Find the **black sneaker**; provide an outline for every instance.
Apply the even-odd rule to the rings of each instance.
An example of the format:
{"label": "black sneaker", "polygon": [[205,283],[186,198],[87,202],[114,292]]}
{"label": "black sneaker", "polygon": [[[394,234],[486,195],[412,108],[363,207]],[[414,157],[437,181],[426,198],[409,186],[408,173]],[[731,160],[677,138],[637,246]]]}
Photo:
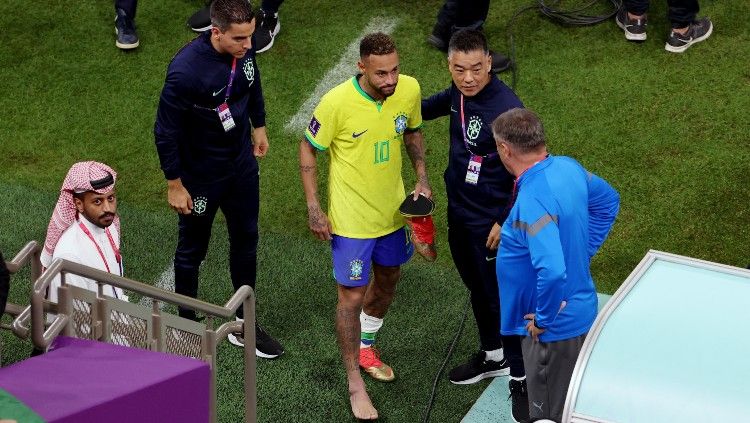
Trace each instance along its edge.
{"label": "black sneaker", "polygon": [[436,24],[433,29],[431,34],[428,36],[427,41],[428,43],[440,51],[447,52],[448,48],[448,42],[451,35],[450,30],[442,27]]}
{"label": "black sneaker", "polygon": [[711,35],[713,27],[711,20],[707,16],[691,23],[688,28],[687,32],[683,35],[672,30],[670,35],[665,45],[665,50],[675,53],[681,53],[688,49],[692,45],[707,39]]}
{"label": "black sneaker", "polygon": [[196,32],[203,32],[209,30],[212,26],[210,16],[210,2],[209,4],[195,12],[193,15],[188,18],[187,23],[190,29]]}
{"label": "black sneaker", "polygon": [[527,387],[525,379],[521,380],[517,380],[509,379],[509,389],[510,393],[509,398],[511,398],[512,406],[512,420],[517,423],[529,421],[529,408]]}
{"label": "black sneaker", "polygon": [[280,32],[280,22],[278,18],[278,13],[267,13],[261,9],[258,14],[260,23],[255,32],[255,44],[256,52],[259,53],[265,52],[271,48],[274,42],[275,36]]}
{"label": "black sneaker", "polygon": [[[281,344],[269,335],[257,322],[255,326],[256,336],[256,356],[261,358],[272,359],[276,358],[285,352]],[[229,342],[237,346],[244,348],[244,339],[241,333],[229,333],[228,338]],[[238,321],[242,321],[241,319],[237,319]]]}
{"label": "black sneaker", "polygon": [[491,73],[500,73],[507,70],[511,67],[511,60],[503,54],[490,50],[491,60]]}
{"label": "black sneaker", "polygon": [[497,361],[486,360],[486,352],[481,350],[466,363],[458,366],[452,369],[449,374],[449,380],[455,384],[472,384],[486,378],[507,375],[509,374],[509,367],[507,360]]}
{"label": "black sneaker", "polygon": [[615,18],[616,24],[624,31],[626,39],[630,41],[645,41],[647,38],[646,30],[647,24],[647,17],[645,14],[640,17],[642,18],[634,19],[629,18],[628,12],[623,5],[618,11]]}
{"label": "black sneaker", "polygon": [[125,50],[133,49],[139,46],[139,40],[136,31],[134,21],[131,17],[127,16],[123,9],[118,8],[116,11],[115,23],[116,41],[116,47]]}

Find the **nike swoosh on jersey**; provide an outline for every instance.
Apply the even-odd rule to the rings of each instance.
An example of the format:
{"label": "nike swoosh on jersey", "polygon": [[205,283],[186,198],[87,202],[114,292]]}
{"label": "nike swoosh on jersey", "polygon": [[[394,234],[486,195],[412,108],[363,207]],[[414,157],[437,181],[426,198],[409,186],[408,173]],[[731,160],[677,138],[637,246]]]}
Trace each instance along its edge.
{"label": "nike swoosh on jersey", "polygon": [[487,262],[492,261],[496,259],[496,257],[485,257],[485,259]]}
{"label": "nike swoosh on jersey", "polygon": [[213,96],[216,96],[222,92],[226,87],[226,85],[219,90],[215,92],[213,92]]}
{"label": "nike swoosh on jersey", "polygon": [[353,132],[352,136],[353,138],[357,138],[359,137],[368,131],[370,129],[366,129],[366,130],[359,133]]}
{"label": "nike swoosh on jersey", "polygon": [[453,112],[457,112],[457,110],[456,110],[452,107],[450,107],[450,111]]}

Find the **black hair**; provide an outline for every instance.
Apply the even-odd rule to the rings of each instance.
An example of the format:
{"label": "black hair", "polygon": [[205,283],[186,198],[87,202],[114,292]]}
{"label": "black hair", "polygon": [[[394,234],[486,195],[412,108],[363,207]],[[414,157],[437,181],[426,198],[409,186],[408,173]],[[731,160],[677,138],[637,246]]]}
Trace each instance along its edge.
{"label": "black hair", "polygon": [[462,29],[455,32],[451,37],[449,41],[448,51],[449,55],[451,52],[458,51],[465,53],[480,50],[488,55],[489,51],[487,40],[483,32],[473,29]]}
{"label": "black hair", "polygon": [[366,35],[360,42],[360,57],[364,58],[370,55],[386,55],[396,51],[395,43],[392,37],[382,32],[377,32]]}
{"label": "black hair", "polygon": [[210,16],[212,25],[216,27],[223,32],[229,29],[232,24],[240,24],[252,22],[255,17],[251,4],[248,0],[215,0],[211,3],[210,10]]}

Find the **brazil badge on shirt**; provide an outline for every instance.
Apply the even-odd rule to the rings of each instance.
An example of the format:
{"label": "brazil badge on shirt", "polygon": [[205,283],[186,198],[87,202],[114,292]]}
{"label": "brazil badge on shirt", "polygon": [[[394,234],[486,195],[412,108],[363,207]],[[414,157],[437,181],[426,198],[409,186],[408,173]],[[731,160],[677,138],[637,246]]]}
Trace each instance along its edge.
{"label": "brazil badge on shirt", "polygon": [[315,110],[305,133],[306,138],[317,150],[330,150],[329,195],[328,213],[335,234],[355,238],[373,238],[388,234],[403,226],[403,219],[398,212],[398,207],[405,196],[401,173],[403,136],[406,131],[419,128],[422,124],[420,87],[416,79],[406,75],[400,75],[395,92],[383,101],[376,101],[361,89],[356,76],[332,89],[321,100]]}

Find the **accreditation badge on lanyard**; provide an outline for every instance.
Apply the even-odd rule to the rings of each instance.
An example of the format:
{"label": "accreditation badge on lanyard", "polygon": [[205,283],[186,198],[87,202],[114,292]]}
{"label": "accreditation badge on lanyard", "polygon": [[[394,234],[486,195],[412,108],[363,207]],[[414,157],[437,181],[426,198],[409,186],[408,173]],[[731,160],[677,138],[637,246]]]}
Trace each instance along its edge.
{"label": "accreditation badge on lanyard", "polygon": [[465,179],[465,182],[473,185],[477,185],[479,178],[483,157],[478,155],[472,154],[470,158]]}
{"label": "accreditation badge on lanyard", "polygon": [[484,156],[473,153],[470,148],[466,133],[464,110],[464,96],[462,94],[460,100],[460,113],[462,129],[462,134],[466,150],[470,153],[470,159],[468,164],[465,182],[472,185],[477,185],[478,183],[482,164],[484,157],[491,157],[494,153]]}
{"label": "accreditation badge on lanyard", "polygon": [[232,66],[228,83],[224,102],[215,109],[224,128],[225,132],[227,132],[234,128],[236,125],[234,121],[228,104],[228,100],[231,92],[232,83],[234,78],[236,67],[236,63],[237,59],[233,58]]}

